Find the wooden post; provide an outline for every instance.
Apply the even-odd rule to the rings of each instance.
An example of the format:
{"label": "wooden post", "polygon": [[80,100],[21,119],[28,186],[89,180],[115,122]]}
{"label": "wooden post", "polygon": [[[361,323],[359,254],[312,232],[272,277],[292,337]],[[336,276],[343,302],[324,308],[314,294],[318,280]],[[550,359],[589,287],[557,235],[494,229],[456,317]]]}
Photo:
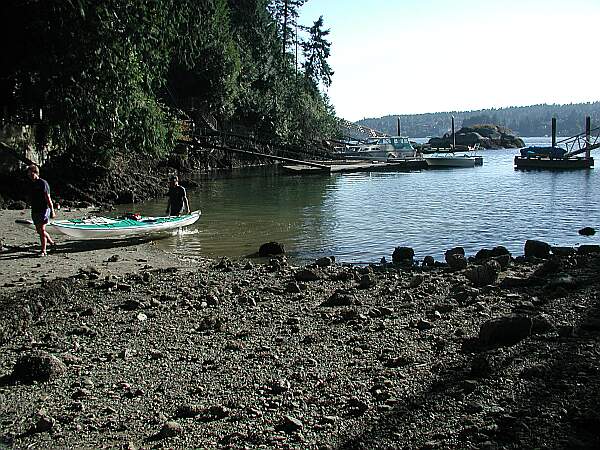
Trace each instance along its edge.
{"label": "wooden post", "polygon": [[400,121],[400,117],[397,117],[397,136],[401,136],[401,130]]}
{"label": "wooden post", "polygon": [[455,148],[455,130],[454,117],[452,114],[451,119],[452,137],[452,150],[456,149]]}
{"label": "wooden post", "polygon": [[585,147],[586,145],[586,151],[585,156],[586,154],[586,159],[590,159],[590,145],[591,125],[591,120],[590,116],[586,116],[585,127],[586,142]]}
{"label": "wooden post", "polygon": [[556,130],[557,126],[556,117],[553,117],[552,120],[552,146],[553,148],[556,147]]}

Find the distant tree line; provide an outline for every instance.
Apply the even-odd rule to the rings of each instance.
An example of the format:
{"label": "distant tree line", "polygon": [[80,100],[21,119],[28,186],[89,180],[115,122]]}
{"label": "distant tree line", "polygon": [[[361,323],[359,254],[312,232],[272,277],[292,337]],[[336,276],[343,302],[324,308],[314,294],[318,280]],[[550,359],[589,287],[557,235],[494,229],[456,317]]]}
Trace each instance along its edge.
{"label": "distant tree line", "polygon": [[[290,142],[331,136],[337,131],[334,109],[320,86],[330,86],[333,72],[327,62],[330,46],[322,17],[306,28],[297,24],[298,10],[306,0],[129,0],[3,0],[0,4],[0,15],[3,19],[0,36],[4,48],[0,54],[0,118],[3,123],[35,124],[45,129],[55,148],[95,158],[109,158],[115,151],[138,152],[150,155],[166,154],[172,148],[182,130],[184,119],[206,114],[215,118],[221,127],[244,127],[255,132],[275,136]],[[301,57],[296,58],[296,45]]]}
{"label": "distant tree line", "polygon": [[400,118],[402,134],[412,137],[426,137],[441,136],[451,129],[451,116],[455,116],[455,125],[457,129],[463,126],[471,126],[481,124],[487,124],[500,125],[510,129],[520,136],[540,136],[551,135],[551,117],[557,117],[557,131],[560,136],[569,136],[585,132],[585,117],[590,115],[593,128],[600,126],[600,102],[587,103],[560,105],[540,105],[458,112],[446,112],[411,115],[387,116],[379,118],[371,118],[358,121],[357,123],[389,134],[397,134],[397,118]]}

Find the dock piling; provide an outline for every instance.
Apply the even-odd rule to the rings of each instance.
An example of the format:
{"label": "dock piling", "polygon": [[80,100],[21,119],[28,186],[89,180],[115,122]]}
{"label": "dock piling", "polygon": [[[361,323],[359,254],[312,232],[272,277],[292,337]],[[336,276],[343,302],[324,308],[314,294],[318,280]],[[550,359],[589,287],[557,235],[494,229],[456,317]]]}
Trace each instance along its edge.
{"label": "dock piling", "polygon": [[556,117],[552,117],[551,128],[552,126],[552,147],[554,148],[556,147],[556,143],[557,121]]}
{"label": "dock piling", "polygon": [[453,152],[456,146],[455,139],[455,130],[454,117],[452,114],[451,119],[452,137],[452,148]]}
{"label": "dock piling", "polygon": [[591,135],[591,120],[590,116],[586,116],[585,127],[585,144],[586,152],[585,154],[587,159],[591,158],[590,157]]}

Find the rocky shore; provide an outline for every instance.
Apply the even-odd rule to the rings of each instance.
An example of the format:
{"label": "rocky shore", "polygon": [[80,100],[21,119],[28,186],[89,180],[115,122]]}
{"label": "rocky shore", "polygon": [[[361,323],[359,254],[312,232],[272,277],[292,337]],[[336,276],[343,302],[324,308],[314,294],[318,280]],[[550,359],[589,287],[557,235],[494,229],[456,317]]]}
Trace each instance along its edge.
{"label": "rocky shore", "polygon": [[[328,257],[304,267],[293,266],[282,255],[260,260],[181,260],[153,255],[151,243],[135,243],[111,250],[88,248],[74,257],[69,251],[49,256],[38,269],[49,273],[40,284],[18,283],[3,290],[0,305],[0,448],[324,448],[600,448],[600,417],[596,405],[599,392],[600,254],[597,247],[553,248],[541,242],[527,241],[522,255],[511,255],[499,246],[470,256],[451,248],[444,261],[413,261],[410,249],[396,248],[391,263],[357,267],[338,264]],[[30,256],[11,259],[25,235],[4,242],[0,283],[7,283]],[[131,264],[114,270],[119,258]]]}

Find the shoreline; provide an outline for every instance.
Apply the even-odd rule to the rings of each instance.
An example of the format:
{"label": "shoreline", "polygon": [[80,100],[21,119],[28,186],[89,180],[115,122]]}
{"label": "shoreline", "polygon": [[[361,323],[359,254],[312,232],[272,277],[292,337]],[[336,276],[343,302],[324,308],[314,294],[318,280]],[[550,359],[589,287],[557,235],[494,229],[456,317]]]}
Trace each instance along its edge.
{"label": "shoreline", "polygon": [[[2,245],[0,252],[0,287],[5,291],[11,291],[39,286],[44,281],[76,275],[82,271],[96,269],[107,276],[121,276],[145,268],[190,267],[205,258],[182,257],[157,248],[153,239],[103,240],[76,241],[59,234],[52,235],[57,245],[53,248],[49,247],[48,257],[39,257],[40,245],[37,233],[33,230],[15,223],[16,219],[30,219],[30,209],[25,210],[0,210],[0,229],[4,230],[0,238]],[[98,213],[96,208],[64,208],[58,211],[57,219],[77,218]]]}
{"label": "shoreline", "polygon": [[[4,244],[26,255],[10,262],[17,268],[48,261],[48,267],[37,268],[51,280],[41,286],[32,278],[0,295],[0,446],[58,448],[347,448],[594,448],[600,444],[594,400],[600,392],[598,343],[600,339],[600,254],[562,248],[561,254],[542,258],[499,256],[473,263],[456,258],[456,267],[345,266],[326,258],[300,268],[289,264],[285,257],[275,257],[266,262],[176,259],[147,242],[117,249],[86,248],[71,256],[64,252],[45,258],[32,258],[35,232],[20,227]],[[113,254],[121,254],[117,263],[106,262]],[[2,213],[0,223],[9,224],[9,216]]]}

